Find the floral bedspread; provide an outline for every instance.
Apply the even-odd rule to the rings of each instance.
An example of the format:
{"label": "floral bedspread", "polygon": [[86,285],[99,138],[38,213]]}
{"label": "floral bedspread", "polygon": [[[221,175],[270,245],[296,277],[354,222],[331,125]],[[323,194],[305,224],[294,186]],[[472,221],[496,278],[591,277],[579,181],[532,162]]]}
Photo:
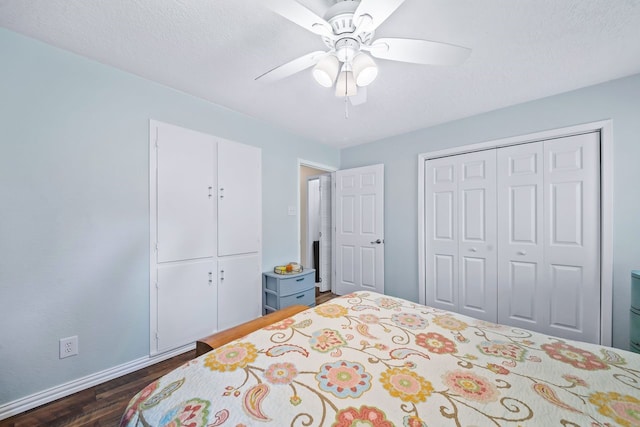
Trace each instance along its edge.
{"label": "floral bedspread", "polygon": [[193,360],[146,387],[131,400],[122,420],[122,426],[376,426],[640,426],[640,355],[617,349],[566,340],[482,321],[379,294],[359,292],[338,298],[272,325]]}

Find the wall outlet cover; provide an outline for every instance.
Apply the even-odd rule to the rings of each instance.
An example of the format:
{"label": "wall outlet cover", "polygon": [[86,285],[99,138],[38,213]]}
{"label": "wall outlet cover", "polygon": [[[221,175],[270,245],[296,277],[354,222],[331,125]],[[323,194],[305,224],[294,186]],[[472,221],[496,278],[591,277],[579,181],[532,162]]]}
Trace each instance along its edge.
{"label": "wall outlet cover", "polygon": [[76,355],[78,354],[78,336],[70,336],[72,337],[62,338],[59,341],[59,355],[60,359]]}

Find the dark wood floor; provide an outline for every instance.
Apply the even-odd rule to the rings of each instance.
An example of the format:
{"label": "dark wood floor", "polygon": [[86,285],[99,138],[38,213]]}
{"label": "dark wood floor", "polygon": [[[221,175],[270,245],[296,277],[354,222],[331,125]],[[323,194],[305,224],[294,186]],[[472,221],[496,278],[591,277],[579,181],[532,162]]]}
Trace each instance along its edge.
{"label": "dark wood floor", "polygon": [[[73,426],[117,426],[129,400],[139,391],[151,382],[195,357],[194,350],[159,363],[58,400],[7,419],[0,421],[0,427],[49,426]],[[316,305],[325,302],[337,296],[329,291],[316,295]]]}

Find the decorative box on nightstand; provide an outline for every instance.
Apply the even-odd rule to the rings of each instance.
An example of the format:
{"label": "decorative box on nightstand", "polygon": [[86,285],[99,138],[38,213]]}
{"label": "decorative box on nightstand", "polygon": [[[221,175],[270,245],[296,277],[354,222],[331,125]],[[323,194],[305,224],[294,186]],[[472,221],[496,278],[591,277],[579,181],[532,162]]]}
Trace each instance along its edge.
{"label": "decorative box on nightstand", "polygon": [[263,273],[262,283],[263,285],[263,311],[265,315],[275,311],[296,304],[306,305],[311,307],[315,305],[315,269],[305,269],[302,273],[281,275],[271,272]]}

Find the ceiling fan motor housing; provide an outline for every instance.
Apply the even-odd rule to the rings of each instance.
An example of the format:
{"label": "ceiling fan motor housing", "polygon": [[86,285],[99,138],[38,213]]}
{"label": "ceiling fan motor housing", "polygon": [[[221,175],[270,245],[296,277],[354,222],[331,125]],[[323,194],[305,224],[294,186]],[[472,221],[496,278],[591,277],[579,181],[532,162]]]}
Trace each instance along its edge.
{"label": "ceiling fan motor housing", "polygon": [[[353,22],[353,16],[361,1],[345,0],[338,2],[329,8],[325,14],[324,18],[331,26],[335,35],[339,36],[343,35],[353,40],[357,40],[358,44],[363,44],[367,45],[371,43],[374,33],[373,31],[367,32],[361,32],[355,36],[354,32],[356,31],[356,23]],[[340,37],[337,42],[328,37],[323,37],[323,41],[329,48],[338,50],[337,44],[343,40]]]}

